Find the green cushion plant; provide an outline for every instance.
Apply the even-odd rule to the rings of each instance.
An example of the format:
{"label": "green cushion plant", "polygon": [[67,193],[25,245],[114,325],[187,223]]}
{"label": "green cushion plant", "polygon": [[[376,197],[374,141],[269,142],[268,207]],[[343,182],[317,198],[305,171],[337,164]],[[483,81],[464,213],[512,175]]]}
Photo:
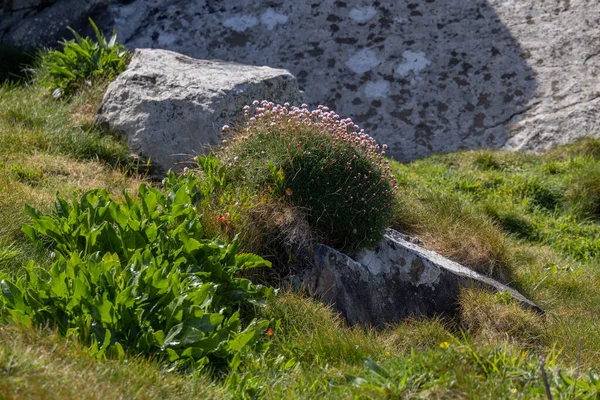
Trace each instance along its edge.
{"label": "green cushion plant", "polygon": [[311,112],[305,104],[301,108],[275,104],[265,101],[254,101],[255,113],[250,116],[250,106],[245,107],[247,123],[236,130],[235,135],[223,151],[222,158],[232,181],[268,192],[305,211],[311,227],[320,239],[341,249],[356,250],[374,245],[381,237],[390,220],[396,183],[384,156],[386,146],[381,147],[369,136],[349,119],[343,119],[323,105]]}

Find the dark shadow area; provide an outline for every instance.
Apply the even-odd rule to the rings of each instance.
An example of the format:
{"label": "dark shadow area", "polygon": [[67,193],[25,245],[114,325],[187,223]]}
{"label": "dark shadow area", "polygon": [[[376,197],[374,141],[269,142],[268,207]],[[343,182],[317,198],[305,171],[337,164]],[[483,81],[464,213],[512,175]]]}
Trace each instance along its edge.
{"label": "dark shadow area", "polygon": [[34,64],[35,60],[35,52],[26,50],[22,48],[12,46],[4,44],[0,44],[0,83],[20,84],[29,80],[30,76],[28,75],[26,70]]}

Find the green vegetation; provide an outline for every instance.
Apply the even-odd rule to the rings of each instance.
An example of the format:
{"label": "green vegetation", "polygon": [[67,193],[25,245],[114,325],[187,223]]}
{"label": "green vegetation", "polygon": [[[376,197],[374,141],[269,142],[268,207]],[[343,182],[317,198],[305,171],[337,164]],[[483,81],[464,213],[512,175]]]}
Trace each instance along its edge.
{"label": "green vegetation", "polygon": [[271,193],[277,198],[286,200],[306,214],[311,229],[320,240],[340,248],[354,250],[372,246],[380,240],[390,221],[395,183],[378,145],[348,119],[340,120],[339,116],[322,106],[311,112],[305,105],[301,108],[278,105],[265,101],[260,105],[255,101],[256,111],[252,117],[249,113],[249,106],[246,106],[248,123],[238,130],[223,152],[223,163],[230,182],[236,185],[255,187],[260,191]]}
{"label": "green vegetation", "polygon": [[6,274],[0,284],[4,297],[0,297],[1,315],[9,322],[19,322],[28,327],[52,326],[62,335],[75,337],[84,343],[91,343],[92,352],[100,356],[125,357],[125,352],[159,357],[182,365],[211,365],[214,369],[227,362],[236,366],[240,357],[258,342],[269,327],[269,320],[252,320],[251,305],[261,305],[269,291],[253,285],[246,279],[234,277],[241,270],[270,265],[258,256],[250,254],[237,254],[236,242],[229,245],[205,238],[195,210],[196,199],[204,195],[195,189],[199,182],[191,176],[176,177],[171,174],[165,181],[166,194],[143,184],[139,187],[137,202],[125,193],[125,202],[119,204],[104,190],[89,191],[71,205],[59,198],[55,202],[55,213],[45,216],[29,206],[27,210],[33,221],[33,226],[25,225],[23,230],[36,243],[50,246],[58,258],[48,270],[30,263],[25,269],[25,275],[13,281]]}
{"label": "green vegetation", "polygon": [[[400,181],[401,191],[412,197],[427,197],[460,202],[473,209],[469,214],[487,215],[502,232],[526,243],[550,246],[561,255],[582,262],[593,262],[600,259],[600,226],[598,222],[598,207],[600,203],[600,153],[597,139],[586,139],[574,145],[561,148],[542,156],[527,154],[480,151],[461,154],[436,156],[408,165],[396,164],[395,171]],[[402,226],[402,214],[408,205],[399,205],[397,218]],[[426,214],[436,206],[426,205]],[[427,220],[416,224],[428,224]]]}
{"label": "green vegetation", "polygon": [[80,36],[77,32],[69,28],[76,40],[60,42],[64,50],[49,50],[42,53],[35,72],[41,85],[50,87],[53,98],[69,98],[84,86],[91,86],[95,80],[109,80],[113,79],[125,70],[130,58],[130,53],[121,45],[116,42],[117,36],[115,30],[108,41],[93,21],[88,19],[95,32],[96,40]]}
{"label": "green vegetation", "polygon": [[[544,398],[548,390],[554,398],[600,399],[600,289],[598,196],[600,155],[600,141],[589,138],[542,155],[480,151],[435,156],[406,165],[390,162],[398,185],[390,225],[420,237],[428,247],[480,271],[508,281],[547,311],[544,317],[519,308],[508,296],[466,289],[460,294],[458,314],[440,319],[415,319],[377,330],[361,327],[349,328],[331,309],[300,293],[282,292],[266,299],[266,306],[257,308],[238,299],[217,296],[230,290],[201,269],[208,265],[198,254],[208,251],[224,273],[222,279],[254,287],[237,272],[232,241],[237,235],[242,251],[261,250],[261,256],[272,257],[266,242],[299,236],[309,230],[303,211],[294,205],[284,190],[302,191],[277,177],[279,169],[262,165],[267,191],[234,184],[225,165],[213,157],[201,158],[199,172],[168,177],[163,185],[148,183],[129,160],[125,144],[93,127],[92,121],[106,83],[96,82],[75,92],[68,103],[54,101],[39,83],[22,83],[0,87],[0,275],[4,278],[2,314],[12,319],[52,322],[46,327],[27,327],[6,320],[0,326],[0,398],[145,398],[149,399],[242,398]],[[191,277],[199,275],[202,282],[218,286],[211,295],[215,304],[200,312],[221,315],[230,320],[239,308],[241,326],[250,329],[246,338],[258,344],[252,351],[230,352],[237,333],[225,339],[221,348],[190,358],[195,362],[207,354],[213,368],[178,368],[160,351],[160,335],[149,337],[147,332],[168,331],[164,321],[167,305],[158,301],[164,283],[178,287],[177,296],[200,296],[190,292]],[[129,273],[154,267],[163,272],[127,285]],[[251,270],[276,272],[286,261],[279,258],[272,268]],[[53,212],[57,190],[60,198],[80,199],[69,204],[59,201]],[[185,344],[172,345],[178,357],[185,356]],[[148,302],[133,295],[135,285],[143,290]],[[253,330],[252,317],[270,324]],[[79,297],[82,286],[99,295]],[[156,315],[133,312],[155,306]],[[45,245],[37,246],[21,229],[32,224],[24,230]],[[32,303],[47,296],[46,309]],[[40,211],[24,214],[26,203]],[[126,328],[138,327],[142,333],[136,336]],[[164,299],[171,302],[176,296],[171,290]],[[130,214],[126,224],[119,213]]]}

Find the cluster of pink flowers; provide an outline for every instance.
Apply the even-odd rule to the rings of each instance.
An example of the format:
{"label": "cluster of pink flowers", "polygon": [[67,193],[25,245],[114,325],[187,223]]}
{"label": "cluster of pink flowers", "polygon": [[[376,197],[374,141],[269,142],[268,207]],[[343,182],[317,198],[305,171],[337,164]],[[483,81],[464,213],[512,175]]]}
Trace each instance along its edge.
{"label": "cluster of pink flowers", "polygon": [[[281,105],[265,100],[261,102],[254,100],[252,104],[255,108],[253,116],[250,114],[251,106],[247,105],[243,108],[245,118],[247,122],[247,126],[261,122],[261,123],[268,122],[268,126],[277,127],[281,129],[290,128],[290,126],[311,126],[316,128],[320,131],[354,146],[362,148],[367,154],[380,154],[382,157],[387,148],[386,144],[380,147],[375,140],[349,118],[341,119],[339,115],[325,106],[319,105],[317,109],[313,110],[309,110],[307,104],[302,104],[301,107],[291,106],[288,102]],[[228,131],[228,125],[223,128]]]}
{"label": "cluster of pink flowers", "polygon": [[[255,125],[260,125],[269,130],[277,129],[281,132],[294,133],[295,129],[303,126],[313,127],[321,133],[329,135],[337,141],[345,143],[354,148],[360,149],[365,155],[373,160],[387,178],[391,179],[394,189],[398,188],[391,172],[391,168],[384,158],[387,145],[379,146],[375,140],[349,118],[342,119],[337,113],[320,104],[315,110],[309,110],[307,104],[302,104],[301,107],[292,106],[288,103],[278,104],[265,100],[254,100],[252,106],[248,105],[243,107],[244,115],[246,122],[245,130],[250,135]],[[230,127],[225,125],[222,131],[229,131]],[[350,168],[350,160],[347,167]]]}

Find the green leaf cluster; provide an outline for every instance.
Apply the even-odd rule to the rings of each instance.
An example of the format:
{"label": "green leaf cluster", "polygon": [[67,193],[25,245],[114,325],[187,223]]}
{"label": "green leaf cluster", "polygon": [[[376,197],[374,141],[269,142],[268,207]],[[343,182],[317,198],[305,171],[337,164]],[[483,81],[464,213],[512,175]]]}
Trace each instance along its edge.
{"label": "green leaf cluster", "polygon": [[270,267],[270,263],[256,255],[239,253],[236,241],[229,244],[205,237],[196,208],[203,197],[198,179],[191,174],[177,176],[170,172],[165,181],[165,193],[142,183],[136,199],[124,194],[124,202],[115,201],[105,190],[92,190],[70,204],[62,199],[56,199],[54,212],[50,215],[41,214],[30,206],[25,209],[34,222],[22,230],[38,244],[50,246],[56,259],[49,271],[31,262],[25,269],[25,274],[17,279],[1,274],[0,316],[3,320],[38,326],[50,325],[64,336],[75,337],[91,346],[92,351],[102,357],[123,357],[127,354],[152,356],[173,362],[184,368],[199,367],[209,364],[213,368],[229,367],[236,368],[247,352],[267,350],[264,332],[272,325],[271,321],[254,318],[255,307],[263,305],[271,290],[237,276],[241,270],[259,267]]}
{"label": "green leaf cluster", "polygon": [[83,37],[70,27],[68,28],[74,36],[75,40],[59,42],[63,46],[62,50],[49,50],[41,55],[38,70],[39,80],[42,85],[50,87],[54,98],[69,98],[79,90],[85,84],[90,85],[94,80],[101,79],[111,80],[124,71],[130,59],[130,54],[123,45],[116,43],[117,35],[114,29],[111,37],[107,40],[93,21],[89,19],[95,33],[96,41],[88,37]]}

